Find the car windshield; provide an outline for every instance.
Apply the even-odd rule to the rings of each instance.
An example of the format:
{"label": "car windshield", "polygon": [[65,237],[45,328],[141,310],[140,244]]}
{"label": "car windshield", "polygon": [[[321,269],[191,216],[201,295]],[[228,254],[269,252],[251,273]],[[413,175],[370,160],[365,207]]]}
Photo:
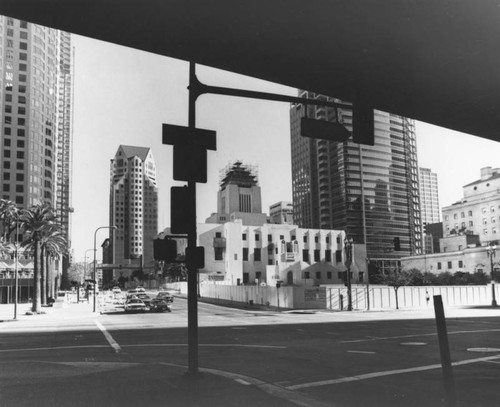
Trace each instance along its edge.
{"label": "car windshield", "polygon": [[132,299],[127,302],[130,304],[135,303],[139,304],[143,302],[138,299]]}

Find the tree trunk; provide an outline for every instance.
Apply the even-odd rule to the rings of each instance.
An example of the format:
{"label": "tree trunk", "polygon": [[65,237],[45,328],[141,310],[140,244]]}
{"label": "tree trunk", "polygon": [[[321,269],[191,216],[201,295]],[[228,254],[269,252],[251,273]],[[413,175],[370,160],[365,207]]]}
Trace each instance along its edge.
{"label": "tree trunk", "polygon": [[32,310],[34,312],[40,312],[41,306],[41,295],[40,290],[41,286],[40,275],[40,250],[39,243],[38,239],[35,239],[34,252],[34,285],[33,289]]}
{"label": "tree trunk", "polygon": [[46,297],[46,301],[48,305],[48,299],[53,296],[51,291],[52,281],[52,274],[50,266],[50,260],[49,255],[45,256],[46,264],[45,271],[46,269],[46,280],[45,284],[46,288],[45,287]]}
{"label": "tree trunk", "polygon": [[45,267],[45,250],[42,246],[40,252],[40,274],[41,296],[41,303],[42,305],[46,305],[47,301],[46,288],[46,279],[47,279]]}

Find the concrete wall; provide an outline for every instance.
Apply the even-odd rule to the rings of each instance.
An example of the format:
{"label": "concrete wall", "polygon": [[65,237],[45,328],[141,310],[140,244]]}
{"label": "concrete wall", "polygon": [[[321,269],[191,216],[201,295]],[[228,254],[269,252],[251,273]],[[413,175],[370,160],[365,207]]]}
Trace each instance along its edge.
{"label": "concrete wall", "polygon": [[[323,309],[338,310],[347,309],[347,288],[342,285],[336,285],[316,287],[299,287],[283,286],[279,288],[272,286],[237,286],[206,283],[200,285],[200,296],[249,304],[250,302],[254,304],[293,309]],[[433,295],[441,295],[444,305],[455,306],[464,305],[491,305],[492,293],[491,285],[485,286],[443,286],[399,287],[398,292],[399,308],[419,308],[432,307]],[[370,304],[370,309],[396,309],[396,295],[393,287],[376,285],[369,288]],[[353,309],[367,310],[367,286],[352,285],[352,299]],[[495,284],[496,299],[500,299],[500,284]],[[184,287],[176,287],[185,295],[185,283],[178,283]],[[426,292],[428,292],[430,299],[429,303],[426,302]],[[173,285],[168,285],[168,289],[174,289]]]}

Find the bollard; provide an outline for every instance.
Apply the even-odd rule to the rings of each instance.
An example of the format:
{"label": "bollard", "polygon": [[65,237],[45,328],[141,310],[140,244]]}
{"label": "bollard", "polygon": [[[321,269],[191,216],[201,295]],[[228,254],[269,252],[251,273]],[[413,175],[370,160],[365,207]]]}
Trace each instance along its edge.
{"label": "bollard", "polygon": [[341,312],[343,309],[343,296],[341,293],[339,299],[340,307]]}
{"label": "bollard", "polygon": [[455,407],[457,403],[451,362],[446,325],[441,294],[433,296],[434,302],[434,306],[438,336],[441,360],[444,386],[446,394],[447,404],[451,407]]}

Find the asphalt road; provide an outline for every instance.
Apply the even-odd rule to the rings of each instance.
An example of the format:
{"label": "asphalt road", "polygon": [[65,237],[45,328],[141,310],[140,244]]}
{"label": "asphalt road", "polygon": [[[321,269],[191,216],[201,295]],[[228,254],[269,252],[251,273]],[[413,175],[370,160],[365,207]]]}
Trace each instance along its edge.
{"label": "asphalt road", "polygon": [[[58,405],[147,405],[282,406],[446,406],[435,321],[431,319],[379,320],[341,322],[329,313],[290,313],[233,309],[199,303],[199,369],[226,381],[210,383],[213,390],[202,397],[203,376],[194,389],[180,379],[188,364],[186,300],[176,298],[172,313],[154,314],[99,314],[84,313],[78,318],[62,318],[33,326],[0,326],[0,406]],[[460,406],[500,406],[500,318],[496,317],[450,318],[447,323],[456,394]],[[259,392],[251,391],[251,386],[258,387]]]}

